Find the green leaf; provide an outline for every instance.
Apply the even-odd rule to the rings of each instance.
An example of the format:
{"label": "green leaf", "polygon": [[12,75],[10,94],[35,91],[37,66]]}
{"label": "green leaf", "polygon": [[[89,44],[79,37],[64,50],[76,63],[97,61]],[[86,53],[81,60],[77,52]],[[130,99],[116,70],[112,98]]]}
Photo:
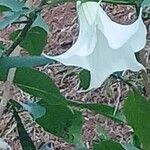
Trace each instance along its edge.
{"label": "green leaf", "polygon": [[6,27],[18,19],[21,13],[21,11],[19,12],[14,12],[13,14],[13,12],[0,21],[0,30],[4,29]]}
{"label": "green leaf", "polygon": [[18,103],[18,101],[13,100],[9,100],[8,105],[9,106],[10,105],[18,110],[19,110],[23,107]]}
{"label": "green leaf", "polygon": [[12,10],[7,7],[0,5],[0,13],[7,11],[9,11]]}
{"label": "green leaf", "polygon": [[146,5],[150,5],[150,0],[144,0],[142,4],[142,6]]}
{"label": "green leaf", "polygon": [[44,114],[45,116],[46,110],[46,109],[38,104],[34,102],[34,103],[29,101],[25,103],[19,102],[19,103],[23,108],[29,112],[31,112],[29,113],[33,116],[34,120],[43,116]]}
{"label": "green leaf", "polygon": [[125,117],[121,112],[117,111],[115,116],[114,113],[114,108],[110,106],[103,104],[93,104],[87,103],[89,104],[85,103],[75,102],[71,101],[67,101],[68,105],[75,107],[78,107],[82,109],[85,108],[95,112],[101,114],[114,120],[118,122],[126,122]]}
{"label": "green leaf", "polygon": [[78,147],[74,150],[90,150],[88,148],[84,147]]}
{"label": "green leaf", "polygon": [[131,141],[132,139],[132,144],[138,148],[142,147],[141,146],[141,144],[137,135],[133,134],[132,137]]}
{"label": "green leaf", "polygon": [[36,148],[33,143],[30,137],[24,128],[24,127],[18,114],[16,110],[14,109],[13,108],[14,111],[13,112],[15,119],[17,123],[17,128],[18,132],[21,145],[23,150],[36,150]]}
{"label": "green leaf", "polygon": [[44,130],[45,130],[57,136],[61,137],[68,142],[73,143],[79,142],[80,144],[81,134],[81,132],[80,134],[82,127],[81,129],[82,123],[82,117],[81,113],[77,112],[78,111],[73,111],[66,106],[60,105],[52,105],[43,100],[42,100],[38,103],[42,106],[46,108],[46,114],[40,118],[36,119],[36,122],[44,128]]}
{"label": "green leaf", "polygon": [[85,108],[108,117],[118,122],[125,122],[124,116],[118,110],[115,116],[113,115],[114,109],[115,108],[106,105],[100,104],[90,104],[78,103],[66,100],[60,93],[59,91],[52,80],[45,74],[36,70],[28,68],[19,68],[21,69],[17,69],[14,81],[17,85],[19,87],[26,92],[37,97],[43,98],[45,100],[49,102],[47,103],[54,104],[62,104],[67,105],[67,104],[74,107]]}
{"label": "green leaf", "polygon": [[38,15],[37,19],[35,20],[32,26],[32,27],[36,27],[37,26],[43,28],[47,33],[51,33],[49,31],[49,26],[48,25],[41,15]]}
{"label": "green leaf", "polygon": [[62,96],[61,95],[58,89],[55,85],[51,78],[50,78],[45,74],[37,70],[32,69],[28,68],[20,68],[16,70],[16,74],[14,79],[14,83],[20,88],[24,91],[34,96],[42,98],[47,100],[48,103],[52,104],[65,104],[65,98]]}
{"label": "green leaf", "polygon": [[72,125],[69,129],[69,133],[72,137],[73,135],[73,143],[79,145],[84,145],[82,141],[82,135],[81,137],[82,133],[82,130],[83,118],[81,113],[76,111],[74,114],[74,117],[72,121]]}
{"label": "green leaf", "polygon": [[43,65],[50,64],[54,63],[55,61],[42,56],[14,56],[12,57],[4,57],[0,59],[0,68],[4,69],[8,69],[16,67],[16,68],[21,67],[34,67]]}
{"label": "green leaf", "polygon": [[54,60],[51,60],[46,58],[42,56],[22,56],[24,57],[20,56],[17,56],[13,57],[4,57],[0,59],[0,81],[2,81],[6,80],[8,71],[10,68],[19,67],[34,67],[42,65],[50,64],[54,63]]}
{"label": "green leaf", "polygon": [[111,140],[107,141],[103,141],[99,143],[94,143],[93,145],[93,149],[96,150],[124,150],[124,149],[121,144],[118,143]]}
{"label": "green leaf", "polygon": [[80,86],[83,87],[84,90],[88,89],[88,88],[90,85],[90,72],[87,70],[82,70],[79,75],[80,81]]}
{"label": "green leaf", "polygon": [[[24,109],[29,111],[34,118],[35,121],[42,127],[47,131],[57,136],[64,138],[64,140],[65,140],[71,143],[78,144],[82,144],[82,139],[81,137],[82,133],[82,129],[83,119],[81,113],[76,111],[71,110],[69,107],[62,105],[50,103],[49,104],[48,100],[40,99],[37,103],[33,103],[29,102],[27,104],[20,102],[19,103]],[[16,105],[17,102],[12,101],[11,104]]]}
{"label": "green leaf", "polygon": [[28,68],[25,68],[21,69],[17,69],[16,74],[14,79],[14,83],[23,90],[28,93],[41,98],[37,104],[46,109],[46,111],[45,115],[41,116],[35,120],[40,125],[47,131],[55,135],[63,138],[67,141],[70,142],[77,143],[81,142],[81,136],[82,116],[79,112],[71,110],[71,109],[67,107],[66,100],[60,93],[58,89],[50,78],[45,74],[39,71],[32,69]]}
{"label": "green leaf", "polygon": [[15,12],[22,10],[22,8],[24,5],[24,3],[22,2],[20,2],[16,0],[0,0],[0,6],[4,6],[11,9],[13,11],[17,11]]}
{"label": "green leaf", "polygon": [[122,144],[122,147],[126,150],[141,150],[132,145],[128,144]]}
{"label": "green leaf", "polygon": [[150,139],[149,141],[150,133],[150,121],[149,117],[150,111],[150,102],[147,101],[145,97],[141,96],[139,92],[135,91],[134,92],[130,92],[126,101],[125,102],[124,109],[124,113],[126,117],[127,121],[133,128],[135,133],[138,137],[143,146],[143,149],[145,150],[149,150],[150,148]]}
{"label": "green leaf", "polygon": [[[20,44],[20,46],[27,50],[31,55],[41,55],[42,52],[47,42],[47,33],[43,28],[39,27],[35,26],[37,27],[32,27],[27,33],[26,37],[25,38]],[[12,33],[11,32],[10,39],[14,41],[20,32],[22,30],[18,30],[16,31]]]}
{"label": "green leaf", "polygon": [[6,81],[7,79],[8,70],[6,69],[1,69],[1,65],[0,67],[0,81]]}

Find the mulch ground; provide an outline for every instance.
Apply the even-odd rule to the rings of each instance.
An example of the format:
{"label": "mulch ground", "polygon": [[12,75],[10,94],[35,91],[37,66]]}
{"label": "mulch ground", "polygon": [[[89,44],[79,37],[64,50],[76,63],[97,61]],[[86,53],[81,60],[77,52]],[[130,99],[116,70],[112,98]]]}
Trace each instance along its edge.
{"label": "mulch ground", "polygon": [[[73,70],[78,73],[81,69],[74,67],[67,67],[59,63],[51,65],[47,65],[40,68],[39,69],[49,75],[53,79],[63,95],[69,99],[78,100],[85,102],[100,103],[107,104],[111,106],[117,106],[121,110],[125,99],[129,90],[129,87],[123,83],[111,77],[99,88],[95,90],[86,93],[82,93],[80,87],[79,88],[80,82],[78,76],[72,74]],[[76,8],[74,3],[68,3],[52,8],[46,8],[42,13],[49,26],[50,30],[52,34],[47,40],[47,44],[44,50],[47,54],[52,55],[56,55],[64,53],[67,50],[74,44],[78,36],[79,27],[76,12]],[[123,143],[130,142],[132,133],[132,130],[127,125],[123,124],[117,124],[111,120],[106,118],[102,116],[86,110],[83,110],[84,121],[83,132],[83,139],[85,143],[88,148],[92,146],[92,141],[97,139],[101,134],[100,127],[103,127],[108,133],[111,138],[118,141]],[[40,126],[33,122],[31,116],[25,111],[21,111],[20,114],[25,128],[31,137],[35,144],[38,150],[42,145],[53,146],[57,150],[73,150],[76,148],[74,146],[67,143],[60,138],[58,138],[51,134],[44,131]],[[13,150],[22,150],[20,143],[17,131],[16,130],[16,123],[12,118],[12,113],[6,110],[0,122],[0,133],[1,137],[5,139],[9,144]],[[129,24],[136,19],[135,8],[131,6],[111,5],[102,4],[103,8],[107,12],[111,19],[119,23],[124,24]],[[149,71],[150,62],[149,64],[150,44],[150,24],[148,19],[145,23],[147,26],[148,32],[147,45],[142,53],[142,61]],[[13,92],[13,98],[18,101],[24,101],[28,99],[35,99],[31,96],[14,87]],[[9,34],[17,28],[16,26],[12,26],[0,32],[0,39],[9,44]],[[133,73],[129,71],[124,71],[124,77],[128,79],[132,79],[135,83],[142,87],[143,86],[137,74]]]}

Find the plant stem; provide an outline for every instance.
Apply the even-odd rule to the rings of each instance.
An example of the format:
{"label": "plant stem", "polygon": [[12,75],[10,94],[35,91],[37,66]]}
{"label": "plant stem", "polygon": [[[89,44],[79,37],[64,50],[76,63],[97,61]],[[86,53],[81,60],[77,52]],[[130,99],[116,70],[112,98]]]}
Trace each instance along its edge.
{"label": "plant stem", "polygon": [[[11,55],[12,56],[18,56],[20,53],[20,47],[18,45],[23,41],[26,36],[27,33],[30,29],[33,23],[37,17],[38,11],[39,13],[42,9],[42,5],[45,3],[40,2],[43,4],[40,4],[38,8],[33,11],[29,14],[29,18],[27,23],[20,34],[18,36],[15,40],[13,44],[8,48],[4,54],[7,56]],[[6,107],[8,102],[11,98],[11,89],[13,82],[15,76],[16,68],[11,68],[8,73],[7,78],[7,79],[4,84],[3,87],[3,93],[0,103],[0,119]]]}
{"label": "plant stem", "polygon": [[36,19],[38,15],[38,13],[42,10],[42,6],[45,5],[45,0],[42,0],[39,6],[37,7],[39,8],[37,8],[29,14],[29,19],[27,21],[25,26],[21,32],[17,37],[12,45],[8,48],[4,54],[4,55],[9,56],[13,51],[25,38],[27,34],[27,33],[30,29],[32,25]]}
{"label": "plant stem", "polygon": [[12,23],[12,25],[15,24],[25,24],[29,21],[26,20],[24,21],[16,21]]}
{"label": "plant stem", "polygon": [[[12,85],[16,70],[16,68],[11,68],[8,73],[7,78],[8,79],[4,82],[3,87],[3,92],[0,104],[0,119],[6,107],[8,102],[11,98],[11,89]],[[12,56],[16,56],[20,54],[20,47],[17,47],[13,52],[11,55]]]}
{"label": "plant stem", "polygon": [[33,23],[37,17],[36,13],[35,12],[31,12],[29,16],[29,19],[27,23],[20,34],[18,36],[15,40],[13,44],[8,48],[8,51],[7,49],[5,55],[8,56],[9,56],[16,47],[23,41],[26,36],[27,33],[31,27]]}

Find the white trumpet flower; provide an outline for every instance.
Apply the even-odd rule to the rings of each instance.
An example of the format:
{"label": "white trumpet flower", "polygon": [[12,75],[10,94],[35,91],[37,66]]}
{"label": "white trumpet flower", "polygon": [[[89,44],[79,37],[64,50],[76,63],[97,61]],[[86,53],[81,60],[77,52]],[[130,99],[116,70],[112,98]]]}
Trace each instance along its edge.
{"label": "white trumpet flower", "polygon": [[138,71],[145,68],[137,61],[134,53],[144,48],[146,41],[146,34],[147,32],[141,16],[142,14],[142,9],[139,16],[137,20],[133,24],[127,25],[122,25],[115,22],[110,19],[105,12],[99,5],[97,2],[89,2],[83,3],[77,2],[77,10],[78,12],[80,29],[78,38],[75,44],[66,52],[60,55],[56,56],[47,56],[46,54],[42,54],[47,58],[54,59],[68,66],[78,66],[90,71],[91,78],[89,90],[93,88],[99,88],[108,76],[109,77],[113,72],[127,70]]}

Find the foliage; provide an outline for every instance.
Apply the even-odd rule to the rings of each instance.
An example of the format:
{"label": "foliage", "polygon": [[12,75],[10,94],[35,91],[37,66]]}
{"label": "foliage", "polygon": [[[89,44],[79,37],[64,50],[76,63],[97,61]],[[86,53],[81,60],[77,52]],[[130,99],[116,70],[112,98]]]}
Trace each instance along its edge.
{"label": "foliage", "polygon": [[23,149],[24,150],[36,150],[36,149],[30,137],[24,128],[24,126],[21,121],[21,119],[18,114],[16,110],[15,109],[14,107],[13,110],[14,117],[17,123],[17,128],[18,132],[21,145]]}
{"label": "foliage", "polygon": [[[145,97],[138,92],[134,90],[130,92],[127,98],[122,112],[118,111],[114,114],[114,108],[108,105],[101,104],[85,103],[73,101],[62,96],[58,88],[51,77],[35,68],[43,65],[55,63],[55,61],[46,58],[42,56],[40,56],[47,42],[47,38],[50,33],[48,26],[40,14],[46,4],[52,6],[63,3],[68,2],[68,0],[43,0],[37,8],[33,8],[27,7],[24,1],[14,0],[0,0],[0,11],[4,14],[5,18],[0,21],[0,30],[4,29],[8,26],[15,24],[25,24],[17,30],[11,33],[10,38],[13,42],[8,48],[4,43],[5,42],[0,41],[0,81],[7,82],[9,73],[12,68],[16,68],[13,83],[15,85],[25,92],[37,98],[35,103],[31,102],[30,100],[26,103],[18,102],[14,100],[9,103],[10,107],[8,108],[13,111],[14,117],[17,123],[17,128],[23,150],[36,149],[31,139],[25,129],[19,115],[19,111],[21,107],[29,112],[32,116],[34,121],[40,125],[44,130],[64,139],[68,142],[75,144],[78,148],[76,150],[87,149],[84,145],[82,139],[82,128],[84,120],[81,111],[82,109],[86,109],[102,115],[119,123],[127,123],[134,129],[134,133],[138,138],[141,146],[146,150],[150,150],[150,141],[149,143],[150,129],[149,125],[150,123],[149,117],[150,109],[150,104]],[[134,144],[123,145],[109,139],[104,139],[104,141],[94,142],[93,145],[94,150],[107,150],[111,149],[118,150],[138,150],[137,145],[133,143]],[[103,2],[117,4],[123,4],[136,5],[137,8],[150,4],[149,0],[103,0]],[[89,87],[89,72],[82,70],[79,75],[81,82],[80,86],[85,90]],[[26,50],[29,56],[11,56],[17,46],[19,46]],[[77,0],[69,0],[74,2]]]}
{"label": "foliage", "polygon": [[79,75],[80,81],[80,86],[85,90],[89,87],[90,83],[90,72],[86,70],[82,70]]}
{"label": "foliage", "polygon": [[123,150],[125,149],[121,146],[122,145],[113,141],[105,141],[98,143],[94,143],[93,148],[94,146],[94,150]]}
{"label": "foliage", "polygon": [[148,118],[149,118],[150,108],[150,102],[149,102],[144,98],[146,97],[141,96],[141,94],[139,92],[135,91],[134,92],[130,92],[126,101],[125,100],[124,113],[127,119],[127,121],[133,128],[135,133],[139,138],[139,139],[143,146],[144,150],[149,150],[150,148],[149,138],[150,134],[150,125],[149,127],[150,121]]}
{"label": "foliage", "polygon": [[[32,27],[27,33],[25,38],[24,39],[20,44],[21,47],[25,49],[32,55],[39,55],[41,54],[43,49],[46,44],[47,40],[47,33],[43,28],[39,27]],[[10,39],[14,41],[21,31],[22,30],[19,30],[14,32],[10,35]]]}

